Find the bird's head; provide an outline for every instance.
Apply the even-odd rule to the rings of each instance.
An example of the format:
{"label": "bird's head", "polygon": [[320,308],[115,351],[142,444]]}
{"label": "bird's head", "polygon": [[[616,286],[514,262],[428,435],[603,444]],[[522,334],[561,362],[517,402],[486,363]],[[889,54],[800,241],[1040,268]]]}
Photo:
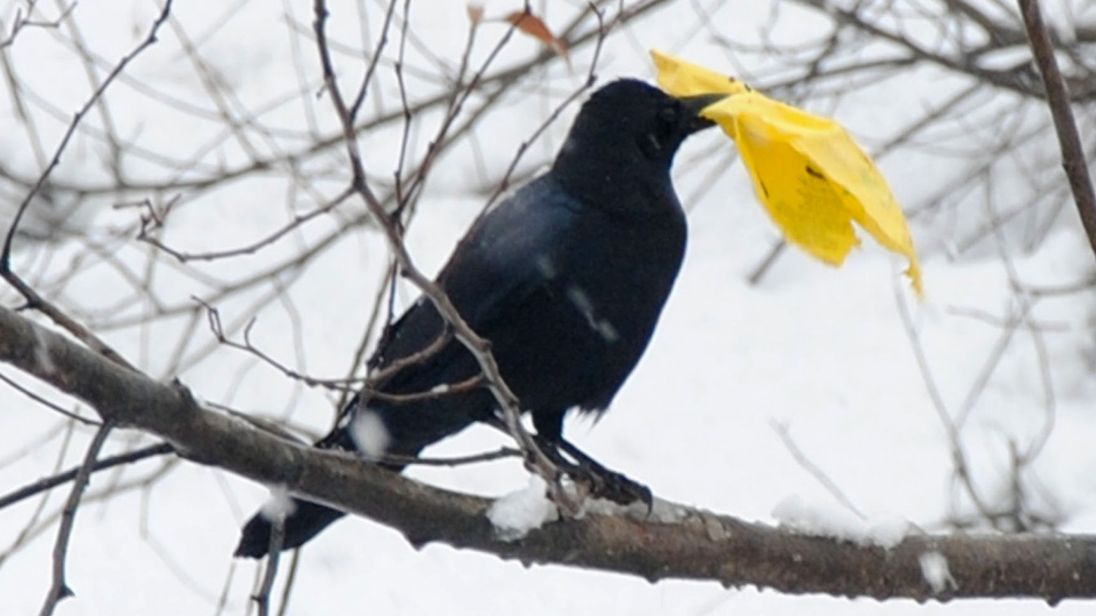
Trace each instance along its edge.
{"label": "bird's head", "polygon": [[606,85],[594,92],[581,108],[553,167],[555,173],[566,176],[581,176],[582,183],[607,181],[620,182],[630,177],[657,179],[667,178],[675,153],[687,136],[715,124],[699,116],[699,111],[726,95],[704,95],[695,97],[675,98],[644,82],[632,79],[621,79]]}

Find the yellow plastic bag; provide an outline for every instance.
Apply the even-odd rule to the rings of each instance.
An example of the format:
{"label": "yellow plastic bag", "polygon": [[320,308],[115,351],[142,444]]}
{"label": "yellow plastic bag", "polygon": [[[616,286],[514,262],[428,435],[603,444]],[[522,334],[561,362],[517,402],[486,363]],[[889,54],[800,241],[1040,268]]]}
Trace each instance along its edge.
{"label": "yellow plastic bag", "polygon": [[839,266],[859,242],[852,224],[856,223],[887,249],[905,256],[910,264],[906,272],[918,297],[924,292],[919,263],[906,220],[885,179],[868,156],[839,124],[761,95],[739,81],[652,50],[660,87],[675,97],[726,92],[730,96],[705,108],[700,114],[718,124],[735,141],[753,181],[756,194],[788,241],[827,263]]}

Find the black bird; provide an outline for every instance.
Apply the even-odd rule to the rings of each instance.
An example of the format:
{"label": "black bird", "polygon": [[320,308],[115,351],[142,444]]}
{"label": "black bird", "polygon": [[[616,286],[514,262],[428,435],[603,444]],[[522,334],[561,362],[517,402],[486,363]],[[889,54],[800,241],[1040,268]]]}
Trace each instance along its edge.
{"label": "black bird", "polygon": [[[644,352],[680,267],[686,242],[686,218],[671,183],[670,168],[677,149],[687,136],[712,124],[697,113],[722,95],[676,99],[638,80],[618,80],[597,90],[582,107],[549,172],[533,180],[484,216],[463,238],[436,280],[469,325],[490,343],[501,374],[533,419],[538,439],[549,455],[579,475],[585,472],[616,500],[651,499],[647,489],[599,466],[562,438],[562,420],[570,409],[596,413],[604,411]],[[484,387],[400,403],[385,395],[425,392],[475,378],[481,371],[473,356],[452,335],[444,320],[428,300],[420,297],[384,334],[369,364],[374,372],[392,368],[395,362],[432,347],[436,352],[392,371],[374,388],[382,394],[360,394],[349,404],[338,427],[316,446],[357,450],[350,423],[370,412],[388,432],[384,454],[415,457],[423,448],[478,421],[497,422],[495,400]],[[295,510],[285,519],[284,550],[301,545],[345,513],[319,504],[295,499]],[[236,556],[261,557],[268,552],[271,526],[266,517],[258,513],[245,525]],[[402,470],[402,464],[382,463],[387,469]],[[577,462],[568,466],[562,450]]]}

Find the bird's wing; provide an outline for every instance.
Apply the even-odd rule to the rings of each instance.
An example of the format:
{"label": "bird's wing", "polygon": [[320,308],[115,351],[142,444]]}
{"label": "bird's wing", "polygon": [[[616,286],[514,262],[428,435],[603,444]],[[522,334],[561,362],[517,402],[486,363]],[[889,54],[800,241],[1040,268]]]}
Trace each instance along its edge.
{"label": "bird's wing", "polygon": [[[527,185],[482,218],[463,238],[438,277],[438,282],[467,323],[479,334],[490,330],[491,324],[552,277],[555,257],[563,251],[567,231],[577,218],[578,204],[548,176],[542,176]],[[379,345],[370,366],[382,368],[396,359],[408,356],[429,346],[444,330],[444,322],[428,299],[421,296],[391,328]]]}

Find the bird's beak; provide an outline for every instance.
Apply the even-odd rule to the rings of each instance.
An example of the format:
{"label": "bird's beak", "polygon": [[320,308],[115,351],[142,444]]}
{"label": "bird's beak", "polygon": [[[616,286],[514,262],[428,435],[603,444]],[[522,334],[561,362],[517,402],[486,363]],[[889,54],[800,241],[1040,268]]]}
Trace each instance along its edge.
{"label": "bird's beak", "polygon": [[682,97],[678,98],[690,115],[689,126],[689,134],[715,125],[713,122],[699,115],[702,110],[707,107],[726,98],[729,94],[705,94],[701,95]]}

